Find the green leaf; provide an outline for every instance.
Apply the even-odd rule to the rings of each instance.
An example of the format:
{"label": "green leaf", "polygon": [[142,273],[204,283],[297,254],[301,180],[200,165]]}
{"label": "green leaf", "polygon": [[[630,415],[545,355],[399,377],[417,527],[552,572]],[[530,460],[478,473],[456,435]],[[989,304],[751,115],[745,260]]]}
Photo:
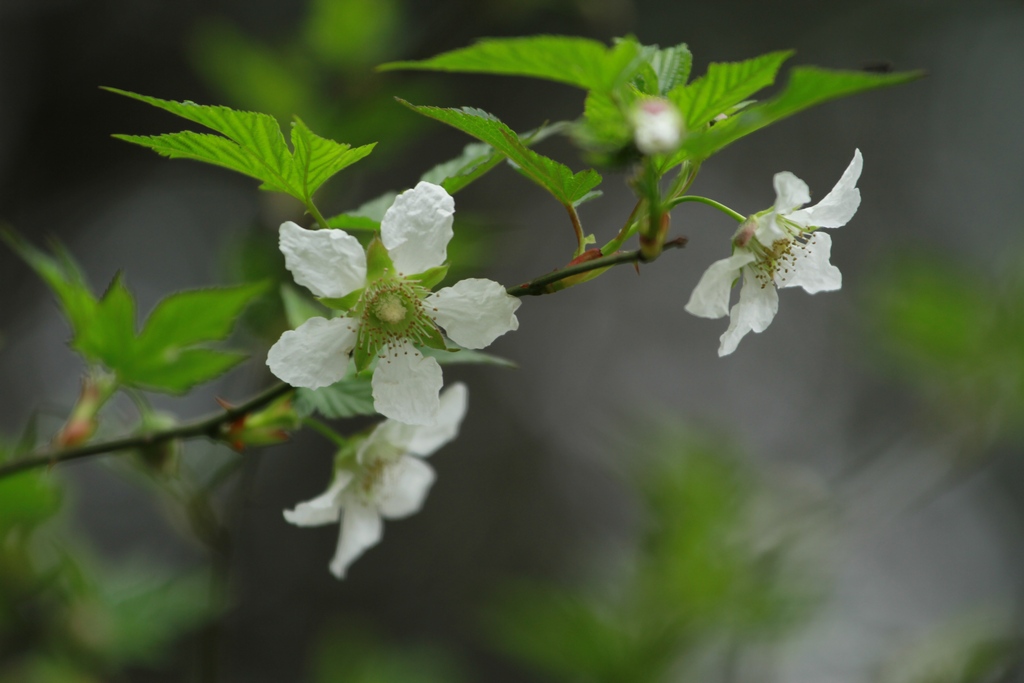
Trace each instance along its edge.
{"label": "green leaf", "polygon": [[583,38],[546,35],[522,38],[486,39],[468,47],[451,51],[426,60],[393,62],[379,66],[378,70],[397,70],[402,69],[496,74],[533,77],[568,84],[590,90],[611,90],[628,81],[641,64],[640,47],[633,39],[623,39],[610,48],[597,41]]}
{"label": "green leaf", "polygon": [[478,364],[491,365],[514,369],[518,368],[517,364],[510,360],[486,352],[449,346],[443,350],[428,348],[421,348],[422,355],[435,358],[440,365],[471,364]]}
{"label": "green leaf", "polygon": [[729,118],[698,134],[692,134],[683,145],[682,152],[693,158],[704,159],[738,139],[768,125],[820,103],[862,92],[909,82],[923,77],[924,72],[916,71],[881,74],[858,71],[845,71],[827,70],[814,67],[801,67],[792,69],[788,84],[778,95],[760,104],[749,106],[737,115]]}
{"label": "green leaf", "polygon": [[297,116],[292,125],[292,144],[294,148],[294,159],[302,184],[303,194],[306,199],[310,198],[323,183],[345,168],[367,156],[373,149],[376,143],[354,148],[347,144],[339,143],[319,136],[312,132]]}
{"label": "green leaf", "polygon": [[705,75],[688,85],[678,87],[668,93],[669,99],[675,103],[681,112],[687,129],[693,131],[707,123],[723,112],[765,87],[772,84],[782,63],[792,55],[794,51],[778,51],[740,62],[724,63],[712,63]]}
{"label": "green leaf", "polygon": [[672,90],[686,83],[692,67],[692,55],[685,42],[673,47],[656,50],[653,55],[649,58],[648,62],[657,79],[657,93],[664,96]]}
{"label": "green leaf", "polygon": [[190,346],[199,343],[223,339],[228,336],[236,319],[252,299],[266,290],[266,284],[256,283],[230,287],[189,290],[172,294],[161,300],[149,316],[138,340],[139,352],[157,354],[169,348]]}
{"label": "green leaf", "polygon": [[120,368],[115,368],[123,382],[143,388],[172,393],[182,393],[197,385],[213,379],[229,370],[249,356],[242,353],[199,348],[168,347],[158,356],[147,358],[134,358],[132,362]]}
{"label": "green leaf", "polygon": [[471,108],[453,109],[413,105],[400,99],[402,104],[424,115],[452,126],[485,142],[507,157],[519,172],[548,190],[565,206],[575,205],[600,183],[602,177],[591,168],[574,174],[567,166],[533,151],[524,145],[517,134],[496,118],[480,110]]}
{"label": "green leaf", "polygon": [[295,410],[302,417],[308,416],[316,412],[329,419],[376,414],[373,403],[371,381],[367,378],[353,376],[342,380],[330,386],[314,390],[302,388],[296,390]]}
{"label": "green leaf", "polygon": [[168,649],[189,630],[196,628],[212,615],[209,597],[209,577],[199,573],[169,580],[141,567],[129,565],[128,567],[108,568],[96,575],[103,577],[102,582],[97,588],[97,598],[106,609],[104,624],[109,630],[103,643],[102,654],[105,659],[122,665],[146,663],[155,664],[165,658]]}
{"label": "green leaf", "polygon": [[277,120],[270,115],[236,110],[222,106],[199,105],[191,102],[176,102],[137,94],[113,88],[104,89],[141,101],[216,131],[220,136],[189,131],[152,136],[118,135],[113,137],[149,148],[169,158],[187,158],[228,168],[262,181],[261,189],[286,193],[304,202],[327,180],[341,170],[363,158],[371,152],[375,143],[355,148],[317,136],[300,120],[296,119],[292,129],[294,152],[289,149]]}
{"label": "green leaf", "polygon": [[230,332],[242,309],[267,287],[261,283],[231,287],[194,290],[170,294],[153,309],[140,335],[136,335],[136,317],[135,302],[120,273],[116,276],[100,300],[95,299],[77,266],[57,248],[62,257],[61,262],[37,250],[9,231],[0,231],[0,236],[35,269],[57,295],[72,327],[72,346],[89,361],[101,363],[116,374],[119,382],[141,388],[178,393],[220,375],[245,358],[243,354],[192,348],[196,345],[224,339]]}
{"label": "green leaf", "polygon": [[282,283],[280,287],[280,293],[288,325],[294,329],[313,317],[329,317],[326,309],[302,294],[298,289],[287,283]]}
{"label": "green leaf", "polygon": [[489,145],[484,143],[470,143],[463,150],[462,154],[455,158],[437,165],[421,176],[421,180],[442,186],[450,194],[454,194],[498,165],[504,157]]}
{"label": "green leaf", "polygon": [[242,147],[228,139],[217,135],[187,131],[152,136],[142,136],[114,134],[114,138],[146,147],[166,157],[173,159],[188,159],[220,166],[263,181],[262,189],[290,193],[288,182],[281,176],[282,168],[273,173],[255,156],[247,153]]}
{"label": "green leaf", "polygon": [[6,537],[6,532],[13,528],[22,527],[34,527],[54,515],[60,507],[60,491],[51,477],[39,472],[24,472],[17,475],[0,479],[0,538]]}
{"label": "green leaf", "polygon": [[105,362],[112,370],[130,361],[135,334],[135,302],[120,273],[113,280],[102,298],[95,307],[92,319],[79,330],[78,329],[72,345],[88,359]]}
{"label": "green leaf", "polygon": [[39,275],[56,295],[63,311],[70,322],[74,335],[85,328],[95,315],[96,300],[89,288],[79,267],[59,246],[54,246],[59,259],[55,259],[35,248],[16,233],[6,228],[0,228],[0,238]]}

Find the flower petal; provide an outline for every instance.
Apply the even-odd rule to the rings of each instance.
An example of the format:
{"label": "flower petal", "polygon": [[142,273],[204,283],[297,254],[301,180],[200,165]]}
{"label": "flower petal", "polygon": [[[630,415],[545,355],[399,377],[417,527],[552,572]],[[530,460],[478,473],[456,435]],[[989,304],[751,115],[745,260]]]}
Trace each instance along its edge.
{"label": "flower petal", "polygon": [[376,509],[345,499],[344,504],[344,512],[341,525],[338,545],[334,556],[330,564],[330,572],[340,579],[345,577],[348,566],[366,550],[379,542],[382,536],[382,520]]}
{"label": "flower petal", "polygon": [[348,318],[326,319],[314,316],[294,330],[285,332],[268,352],[267,364],[274,375],[293,386],[314,389],[330,385],[341,379],[346,373],[350,354],[356,342],[356,329],[354,321]]}
{"label": "flower petal", "polygon": [[458,282],[453,286],[444,288],[426,298],[425,303],[428,309],[437,309],[430,314],[453,341],[466,348],[479,350],[489,345],[498,337],[507,332],[517,330],[519,325],[515,312],[522,303],[519,299],[508,294],[503,286],[493,280],[470,278]]}
{"label": "flower petal", "polygon": [[387,345],[384,350],[385,356],[379,360],[372,378],[372,390],[375,409],[384,416],[408,424],[421,425],[430,423],[435,419],[439,409],[438,395],[443,383],[441,367],[434,358],[424,356],[407,341],[403,341],[396,345]]}
{"label": "flower petal", "polygon": [[399,195],[383,217],[381,224],[381,238],[397,270],[404,275],[416,274],[441,265],[446,261],[446,246],[453,235],[454,200],[443,187],[421,180],[414,188]]}
{"label": "flower petal", "polygon": [[457,383],[441,392],[439,400],[440,406],[436,419],[429,425],[411,425],[392,420],[386,420],[376,428],[365,442],[358,456],[359,462],[365,462],[375,450],[385,449],[425,457],[430,455],[456,437],[467,408],[467,389],[464,383]]}
{"label": "flower petal", "polygon": [[341,230],[333,229],[307,230],[290,221],[282,224],[279,231],[279,247],[284,256],[287,269],[291,272],[296,283],[306,287],[316,296],[339,298],[365,286],[367,268],[365,252],[357,239]]}
{"label": "flower petal", "polygon": [[760,333],[768,327],[777,312],[778,306],[778,295],[775,287],[761,282],[750,268],[745,268],[743,284],[738,303],[730,310],[730,325],[720,338],[719,356],[731,354],[737,347],[741,339],[749,332]]}
{"label": "flower petal", "polygon": [[703,274],[685,307],[686,311],[696,316],[708,318],[719,318],[728,314],[730,293],[734,282],[743,267],[755,260],[754,254],[746,250],[737,250],[732,256],[712,263]]}
{"label": "flower petal", "polygon": [[863,162],[861,152],[857,149],[852,160],[835,186],[820,202],[813,206],[793,213],[789,218],[801,225],[828,228],[843,227],[854,216],[861,202],[861,196],[856,184],[861,174]]}
{"label": "flower petal", "polygon": [[776,193],[776,200],[774,206],[774,211],[785,216],[810,201],[809,189],[806,183],[789,171],[774,174],[773,183]]}
{"label": "flower petal", "polygon": [[315,498],[298,504],[293,510],[283,510],[283,516],[289,523],[299,526],[316,526],[336,522],[340,519],[341,510],[340,493],[350,482],[353,476],[352,472],[339,471],[327,491]]}
{"label": "flower petal", "polygon": [[832,243],[830,234],[819,231],[812,232],[807,243],[801,248],[796,246],[791,252],[794,258],[789,268],[789,273],[776,274],[776,283],[779,288],[799,286],[812,294],[823,291],[832,291],[840,289],[842,284],[842,277],[839,269],[829,262]]}
{"label": "flower petal", "polygon": [[459,429],[467,409],[468,397],[468,391],[464,383],[456,383],[441,393],[439,411],[434,422],[429,425],[415,427],[407,447],[409,452],[424,457],[431,455],[458,435]]}
{"label": "flower petal", "polygon": [[418,457],[403,456],[387,466],[376,498],[377,506],[382,516],[391,519],[406,517],[419,511],[428,492],[436,477],[433,468]]}

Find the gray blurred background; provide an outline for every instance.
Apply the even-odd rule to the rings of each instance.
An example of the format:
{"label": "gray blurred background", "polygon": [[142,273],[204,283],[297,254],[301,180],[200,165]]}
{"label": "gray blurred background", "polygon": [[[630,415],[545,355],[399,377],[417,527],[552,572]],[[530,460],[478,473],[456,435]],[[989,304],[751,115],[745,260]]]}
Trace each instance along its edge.
{"label": "gray blurred background", "polygon": [[[420,104],[483,107],[519,130],[580,114],[581,92],[525,79],[370,73],[373,63],[432,55],[485,36],[566,33],[605,39],[631,32],[647,44],[689,43],[698,76],[710,61],[740,60],[777,49],[796,48],[792,63],[856,69],[879,60],[930,73],[923,81],[822,106],[738,142],[706,164],[692,190],[750,214],[773,203],[772,174],[786,169],[807,181],[815,198],[828,192],[858,147],[864,155],[861,209],[849,225],[833,233],[833,259],[845,276],[841,292],[813,296],[787,289],[774,324],[722,360],[715,353],[726,322],[693,318],[682,309],[705,266],[726,254],[732,222],[706,207],[686,204],[673,213],[673,234],[689,236],[689,245],[636,272],[627,266],[560,295],[524,300],[518,330],[492,346],[521,369],[453,367],[444,375],[470,383],[470,411],[460,438],[432,459],[440,477],[420,515],[386,525],[384,542],[360,559],[340,584],[326,571],[338,529],[298,529],[285,524],[280,511],[323,491],[330,468],[331,445],[315,434],[299,433],[290,444],[246,454],[244,502],[234,519],[231,573],[236,603],[225,632],[225,681],[305,681],[309,654],[325,624],[354,623],[373,628],[391,642],[439,644],[467,662],[470,681],[543,680],[496,653],[480,634],[480,612],[502,581],[532,576],[572,584],[615,576],[641,522],[626,479],[639,433],[662,421],[725,436],[764,475],[795,477],[833,507],[832,530],[816,549],[827,558],[829,590],[817,615],[746,680],[810,683],[873,681],[894,646],[921,638],[933,625],[966,612],[1014,625],[1022,602],[1020,447],[999,439],[971,452],[878,360],[869,305],[872,287],[900,252],[938,254],[973,271],[998,277],[1022,262],[1020,191],[1024,177],[1024,4],[1006,1],[667,2],[658,0],[422,2],[394,1],[389,28],[355,56],[323,51],[315,80],[320,99],[293,113],[353,144],[371,143],[372,119],[354,103],[369,99],[404,131],[332,185],[327,212],[347,210],[387,189],[404,189],[430,166],[457,154],[466,139],[387,101],[394,94]],[[309,9],[304,1],[0,0],[0,217],[37,244],[55,236],[72,251],[99,292],[123,269],[144,311],[173,289],[237,281],[241,241],[273,250],[275,225],[300,213],[259,194],[253,181],[191,162],[166,160],[108,137],[113,133],[150,134],[181,129],[174,117],[97,89],[103,84],[170,99],[247,107],[245,78],[211,56],[236,37],[314,72],[297,51]],[[4,249],[0,259],[0,429],[13,434],[36,411],[58,424],[77,394],[81,368],[51,295],[24,264]],[[487,231],[474,271],[512,285],[566,263],[574,243],[560,207],[508,168],[501,168],[456,198],[470,230]],[[179,533],[147,491],[98,459],[57,470],[71,487],[71,525],[115,561],[139,556],[184,571],[204,561],[201,551]],[[214,395],[239,400],[272,381],[261,359],[268,339],[242,331],[255,356],[224,379],[165,406],[189,417],[210,411]],[[613,235],[633,205],[622,173],[606,173],[603,199],[582,208],[583,225],[602,242]],[[578,170],[584,166],[565,143],[542,148]],[[140,673],[137,680],[179,680],[172,665],[167,674]],[[201,458],[214,447],[196,444],[188,457]],[[129,404],[114,404],[113,414],[131,415]]]}

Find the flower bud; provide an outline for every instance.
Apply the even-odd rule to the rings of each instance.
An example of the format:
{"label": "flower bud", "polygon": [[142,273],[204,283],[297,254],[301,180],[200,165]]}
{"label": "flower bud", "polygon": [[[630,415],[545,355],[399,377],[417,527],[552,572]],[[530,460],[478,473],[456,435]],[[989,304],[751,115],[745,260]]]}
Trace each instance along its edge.
{"label": "flower bud", "polygon": [[735,246],[741,248],[746,247],[754,235],[758,227],[757,216],[751,216],[742,222],[733,237],[732,241]]}
{"label": "flower bud", "polygon": [[662,98],[647,98],[638,102],[633,109],[631,117],[634,129],[634,141],[640,152],[646,155],[660,154],[673,152],[679,147],[683,131],[682,117],[674,104]]}
{"label": "flower bud", "polygon": [[[300,419],[296,413],[290,396],[285,396],[275,401],[260,411],[244,415],[222,427],[220,438],[237,451],[241,451],[248,446],[259,446],[276,444],[288,440],[288,432],[300,428]],[[226,409],[231,407],[221,402]]]}

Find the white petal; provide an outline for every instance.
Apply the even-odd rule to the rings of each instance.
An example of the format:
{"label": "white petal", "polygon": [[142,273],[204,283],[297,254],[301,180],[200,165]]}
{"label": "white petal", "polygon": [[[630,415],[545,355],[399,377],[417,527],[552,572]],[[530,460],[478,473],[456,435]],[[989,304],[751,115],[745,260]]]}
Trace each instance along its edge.
{"label": "white petal", "polygon": [[804,247],[794,246],[791,252],[795,259],[789,267],[789,273],[776,273],[776,283],[780,288],[799,286],[812,294],[823,291],[833,291],[841,288],[842,278],[839,269],[829,262],[832,243],[830,235],[819,230],[810,235],[809,240]]}
{"label": "white petal", "polygon": [[773,210],[783,215],[788,214],[810,201],[809,189],[806,183],[790,172],[786,171],[774,174],[773,183],[776,193],[776,199]]}
{"label": "white petal", "polygon": [[326,319],[315,317],[308,320],[293,331],[286,331],[268,352],[267,364],[274,375],[293,386],[314,389],[331,385],[345,376],[350,354],[356,342],[356,322],[349,318]]}
{"label": "white petal", "polygon": [[685,310],[694,315],[707,318],[719,318],[727,315],[730,293],[734,282],[743,266],[755,260],[755,255],[746,250],[737,250],[732,256],[712,263],[704,273],[692,293]]}
{"label": "white petal", "polygon": [[425,462],[419,458],[408,456],[402,456],[387,467],[383,474],[383,478],[376,499],[377,507],[383,516],[390,519],[397,519],[411,515],[419,511],[428,492],[436,477],[433,469]]}
{"label": "white petal", "polygon": [[459,281],[453,286],[444,288],[428,296],[425,303],[434,319],[457,344],[470,349],[480,349],[489,345],[498,337],[507,332],[517,330],[519,325],[515,312],[521,304],[520,299],[509,295],[503,286],[493,280],[472,278]]}
{"label": "white petal", "polygon": [[440,394],[440,407],[435,421],[429,425],[415,427],[407,446],[409,452],[424,457],[429,456],[458,435],[459,429],[467,409],[468,397],[468,391],[464,383],[456,383]]}
{"label": "white petal", "polygon": [[328,490],[316,498],[298,504],[294,509],[283,511],[284,518],[290,523],[299,526],[317,526],[339,521],[341,510],[340,493],[347,486],[353,477],[352,473],[344,471],[339,471]]}
{"label": "white petal", "polygon": [[344,578],[349,565],[366,550],[379,542],[382,536],[382,520],[377,510],[354,502],[346,499],[337,550],[330,564],[330,571],[339,579]]}
{"label": "white petal", "polygon": [[858,148],[852,160],[832,190],[817,204],[792,214],[789,218],[800,225],[831,228],[844,226],[854,215],[859,207],[861,200],[860,190],[855,186],[862,172],[862,157]]}
{"label": "white petal", "polygon": [[446,246],[453,235],[454,199],[440,186],[421,181],[414,188],[399,195],[383,217],[381,224],[381,238],[397,270],[406,275],[416,274],[441,265],[446,261]]}
{"label": "white petal", "polygon": [[339,298],[365,286],[366,274],[366,258],[364,250],[357,239],[341,230],[331,229],[307,230],[290,221],[281,224],[279,234],[279,247],[285,257],[286,267],[291,272],[296,283],[304,286],[317,296]]}
{"label": "white petal", "polygon": [[758,217],[757,226],[753,235],[761,244],[769,247],[780,240],[792,240],[793,238],[780,224],[780,215],[773,210],[762,216]]}
{"label": "white petal", "polygon": [[744,273],[744,280],[738,303],[730,310],[730,325],[720,339],[719,356],[731,354],[736,348],[743,337],[749,332],[759,333],[768,327],[777,312],[778,306],[778,296],[776,288],[770,283],[766,284],[761,282],[750,268],[745,268]]}
{"label": "white petal", "polygon": [[433,357],[425,357],[408,342],[404,341],[397,345],[384,347],[385,356],[379,360],[372,378],[372,390],[375,409],[384,416],[408,424],[422,425],[431,423],[436,417],[439,409],[438,395],[443,383],[441,367]]}

